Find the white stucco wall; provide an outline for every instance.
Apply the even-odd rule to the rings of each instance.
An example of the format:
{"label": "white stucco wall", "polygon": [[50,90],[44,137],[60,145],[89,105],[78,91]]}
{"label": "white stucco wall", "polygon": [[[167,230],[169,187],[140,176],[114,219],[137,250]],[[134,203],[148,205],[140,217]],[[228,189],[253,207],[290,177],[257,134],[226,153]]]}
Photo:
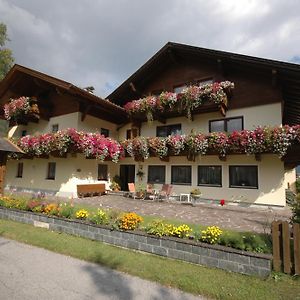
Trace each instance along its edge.
{"label": "white stucco wall", "polygon": [[27,124],[29,125],[23,125],[13,126],[9,131],[8,136],[11,137],[19,138],[20,137],[23,130],[26,130],[27,134],[30,135],[48,133],[52,131],[52,125],[58,124],[59,126],[59,130],[70,128],[73,128],[78,129],[78,117],[79,113],[75,112],[76,113],[67,114],[62,116],[54,117],[53,117],[48,121],[40,119],[38,123],[33,123],[31,122]]}
{"label": "white stucco wall", "polygon": [[[281,103],[275,103],[271,104],[245,108],[228,110],[225,118],[244,116],[244,128],[249,130],[253,129],[258,126],[272,126],[281,125],[282,121],[282,114]],[[167,119],[165,125],[180,124],[182,125],[182,134],[189,134],[193,130],[197,132],[209,133],[209,120],[221,119],[223,118],[220,112],[213,112],[211,113],[207,113],[194,115],[194,119],[192,122],[185,117],[180,117]],[[156,136],[156,126],[163,126],[163,124],[157,121],[153,121],[152,123],[143,122],[141,128],[141,136],[149,137],[150,136]],[[119,130],[119,139],[126,139],[126,130],[131,128],[131,124],[127,124]]]}
{"label": "white stucco wall", "polygon": [[[285,206],[285,193],[284,170],[284,163],[275,155],[269,154],[265,154],[260,161],[256,161],[254,156],[238,155],[228,155],[226,161],[220,161],[217,156],[198,156],[195,162],[188,161],[185,157],[170,157],[170,162],[163,162],[157,158],[151,158],[143,162],[137,163],[129,158],[124,159],[121,163],[136,164],[136,171],[141,165],[145,174],[142,181],[143,183],[147,183],[148,173],[148,165],[166,165],[166,183],[171,184],[171,165],[187,165],[192,166],[192,183],[190,186],[184,185],[173,185],[173,193],[177,195],[181,193],[190,193],[191,189],[198,188],[201,190],[203,198],[210,199],[223,199],[236,202],[243,202],[268,205]],[[258,189],[236,188],[229,188],[229,165],[253,165],[258,166]],[[198,165],[218,165],[222,166],[222,187],[197,186]],[[155,188],[161,189],[161,184],[155,184]],[[138,177],[136,176],[135,182],[140,182]]]}
{"label": "white stucco wall", "polygon": [[117,125],[113,123],[88,115],[86,117],[83,122],[82,120],[81,122],[81,113],[79,113],[78,118],[78,130],[82,130],[88,132],[100,132],[101,128],[108,129],[109,131],[109,137],[116,138],[117,140]]}
{"label": "white stucco wall", "polygon": [[[19,161],[15,160],[9,160],[7,164],[7,171],[5,181],[5,186],[6,190],[16,189],[26,191],[42,191],[51,193],[55,192],[56,196],[77,197],[76,186],[78,184],[93,183],[106,183],[106,188],[109,188],[110,179],[118,172],[118,166],[111,162],[102,162],[108,165],[108,182],[104,181],[97,181],[98,164],[102,163],[94,159],[86,159],[81,155],[77,154],[76,157],[68,154],[68,158],[59,158],[51,157],[48,159],[34,158],[36,159],[24,159]],[[56,175],[55,180],[46,179],[48,166],[48,162],[56,162]],[[23,162],[23,178],[17,178],[16,176],[18,162]]]}
{"label": "white stucco wall", "polygon": [[284,180],[284,185],[286,189],[289,189],[296,193],[296,168],[288,168],[290,169],[285,169]]}

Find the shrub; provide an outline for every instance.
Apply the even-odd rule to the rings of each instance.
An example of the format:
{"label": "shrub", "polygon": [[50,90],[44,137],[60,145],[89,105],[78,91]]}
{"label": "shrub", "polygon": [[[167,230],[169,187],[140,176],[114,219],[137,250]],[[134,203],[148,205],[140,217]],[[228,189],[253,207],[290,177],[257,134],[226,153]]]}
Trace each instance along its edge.
{"label": "shrub", "polygon": [[125,213],[119,217],[118,221],[117,222],[119,228],[123,230],[133,230],[137,228],[143,220],[142,217],[133,212],[129,212],[131,213]]}
{"label": "shrub", "polygon": [[175,236],[181,238],[188,238],[190,234],[192,231],[192,230],[188,225],[184,224],[182,225],[181,225],[175,228],[175,230],[173,234]]}
{"label": "shrub", "polygon": [[225,246],[230,247],[237,249],[262,253],[270,253],[272,248],[271,245],[272,244],[270,235],[254,234],[256,233],[246,232],[235,232],[237,233],[229,232],[224,232],[220,238],[220,244]]}
{"label": "shrub", "polygon": [[211,227],[207,227],[207,229],[201,231],[201,239],[202,241],[210,244],[214,244],[218,243],[223,232],[222,232],[218,226],[209,226]]}
{"label": "shrub", "polygon": [[160,237],[165,236],[171,236],[174,234],[175,230],[176,227],[171,224],[168,224],[164,222],[161,220],[155,220],[148,224],[148,225],[145,229],[145,231],[149,234],[155,235]]}
{"label": "shrub", "polygon": [[106,211],[102,210],[103,209],[98,209],[96,214],[95,212],[90,218],[90,220],[92,223],[99,224],[107,224],[109,223],[109,219],[107,214]]}
{"label": "shrub", "polygon": [[30,211],[34,211],[35,208],[39,206],[42,206],[41,201],[34,199],[36,200],[29,200],[27,203],[27,209]]}
{"label": "shrub", "polygon": [[62,203],[64,204],[60,204],[59,209],[59,215],[65,218],[71,218],[73,216],[74,212],[74,208],[72,204],[68,203]]}
{"label": "shrub", "polygon": [[300,225],[300,192],[297,196],[296,200],[295,201],[292,205],[292,217],[291,219],[293,223],[299,223]]}
{"label": "shrub", "polygon": [[44,209],[44,212],[48,215],[59,215],[59,208],[58,204],[54,203],[49,203],[51,204],[46,205]]}
{"label": "shrub", "polygon": [[77,211],[76,214],[76,218],[79,219],[85,220],[87,217],[88,219],[89,213],[88,211],[84,209],[81,209]]}
{"label": "shrub", "polygon": [[300,179],[299,177],[296,181],[296,189],[297,193],[300,193]]}

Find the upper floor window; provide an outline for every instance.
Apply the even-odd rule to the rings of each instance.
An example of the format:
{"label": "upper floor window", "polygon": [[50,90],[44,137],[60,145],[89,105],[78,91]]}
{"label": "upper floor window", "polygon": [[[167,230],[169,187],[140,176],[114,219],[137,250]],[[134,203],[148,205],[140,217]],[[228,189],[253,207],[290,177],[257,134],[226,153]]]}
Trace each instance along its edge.
{"label": "upper floor window", "polygon": [[159,137],[166,137],[170,135],[180,135],[182,132],[181,128],[181,124],[173,124],[175,125],[158,126],[157,125],[156,136]]}
{"label": "upper floor window", "polygon": [[131,128],[133,129],[128,129],[126,132],[126,139],[132,139],[138,136],[138,129],[136,128]]}
{"label": "upper floor window", "polygon": [[208,79],[204,80],[200,80],[198,84],[200,86],[204,86],[204,85],[213,83],[213,79]]}
{"label": "upper floor window", "polygon": [[58,132],[59,128],[59,124],[53,124],[52,127],[52,133],[54,133]]}
{"label": "upper floor window", "polygon": [[23,137],[27,135],[27,130],[22,130],[21,135],[21,137]]}
{"label": "upper floor window", "polygon": [[174,92],[177,93],[177,94],[182,92],[185,87],[186,89],[187,85],[185,84],[177,86],[174,87]]}
{"label": "upper floor window", "polygon": [[244,117],[233,117],[235,118],[230,118],[217,120],[213,120],[209,121],[209,132],[226,132],[230,133],[234,131],[240,131],[244,129],[243,118]]}
{"label": "upper floor window", "polygon": [[103,135],[105,137],[109,137],[109,130],[104,128],[101,128],[101,135]]}

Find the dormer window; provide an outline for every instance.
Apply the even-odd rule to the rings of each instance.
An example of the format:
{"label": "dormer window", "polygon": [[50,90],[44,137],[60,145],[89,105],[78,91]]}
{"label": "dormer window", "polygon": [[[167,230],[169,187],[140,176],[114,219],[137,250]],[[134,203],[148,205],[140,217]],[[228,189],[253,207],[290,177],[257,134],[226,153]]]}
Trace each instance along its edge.
{"label": "dormer window", "polygon": [[58,132],[59,128],[59,124],[53,124],[52,127],[52,133],[54,133]]}
{"label": "dormer window", "polygon": [[177,93],[177,94],[182,92],[184,88],[188,87],[186,86],[188,85],[184,84],[182,85],[181,85],[174,87],[174,92]]}

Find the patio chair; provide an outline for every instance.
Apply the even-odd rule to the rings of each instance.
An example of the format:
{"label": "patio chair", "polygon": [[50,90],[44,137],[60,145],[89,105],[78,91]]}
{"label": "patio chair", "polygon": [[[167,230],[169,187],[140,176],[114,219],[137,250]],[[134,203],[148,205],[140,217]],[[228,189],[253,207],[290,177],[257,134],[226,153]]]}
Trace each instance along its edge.
{"label": "patio chair", "polygon": [[157,197],[157,193],[155,189],[154,189],[152,184],[147,184],[146,193],[146,197],[144,197],[151,200],[155,200]]}
{"label": "patio chair", "polygon": [[145,196],[147,195],[140,196],[138,192],[137,192],[135,187],[135,183],[128,183],[129,195],[130,196],[134,198],[132,199],[143,199],[141,200],[145,199]]}
{"label": "patio chair", "polygon": [[172,191],[172,185],[168,184],[163,184],[163,185],[160,192],[158,194],[157,199],[160,200],[166,200],[168,201]]}

